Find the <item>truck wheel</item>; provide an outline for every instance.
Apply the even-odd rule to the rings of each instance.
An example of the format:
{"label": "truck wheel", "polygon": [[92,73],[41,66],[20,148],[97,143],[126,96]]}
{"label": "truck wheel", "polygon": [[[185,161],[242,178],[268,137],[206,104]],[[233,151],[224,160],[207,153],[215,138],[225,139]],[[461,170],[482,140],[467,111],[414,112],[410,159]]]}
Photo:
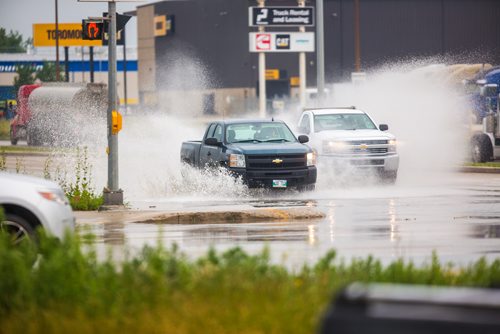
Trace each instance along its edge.
{"label": "truck wheel", "polygon": [[189,171],[192,167],[192,164],[187,160],[183,160],[185,161],[181,161],[181,166],[180,170],[183,180],[187,180],[189,176]]}
{"label": "truck wheel", "polygon": [[12,145],[17,145],[18,141],[18,140],[14,135],[13,131],[13,127],[11,127],[10,130],[10,141]]}
{"label": "truck wheel", "polygon": [[39,144],[38,138],[36,136],[36,130],[30,127],[28,127],[26,132],[27,140],[27,145],[30,146],[38,146]]}
{"label": "truck wheel", "polygon": [[482,136],[477,136],[473,138],[472,143],[472,161],[478,163],[486,162],[490,160],[493,154],[493,148],[489,137],[485,135],[480,135]]}
{"label": "truck wheel", "polygon": [[297,189],[299,192],[314,191],[315,189],[315,184],[310,184],[306,185],[298,186]]}
{"label": "truck wheel", "polygon": [[382,175],[381,175],[383,183],[392,185],[396,183],[397,177],[397,171],[385,171],[387,172],[382,172]]}

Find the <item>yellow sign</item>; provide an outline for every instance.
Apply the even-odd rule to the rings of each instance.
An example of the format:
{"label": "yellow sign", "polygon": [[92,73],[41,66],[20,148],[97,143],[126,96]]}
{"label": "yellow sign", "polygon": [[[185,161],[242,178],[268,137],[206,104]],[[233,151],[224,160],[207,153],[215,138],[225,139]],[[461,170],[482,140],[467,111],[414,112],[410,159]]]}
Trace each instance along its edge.
{"label": "yellow sign", "polygon": [[265,76],[266,80],[279,80],[280,78],[280,71],[277,69],[267,69],[265,72]]}
{"label": "yellow sign", "polygon": [[122,115],[118,112],[113,110],[112,113],[112,134],[115,135],[119,133],[119,132],[122,128]]}
{"label": "yellow sign", "polygon": [[298,87],[300,84],[300,78],[296,76],[290,78],[290,85],[293,87]]}
{"label": "yellow sign", "polygon": [[163,36],[167,36],[169,32],[173,30],[172,18],[169,16],[165,15],[161,15],[159,16],[155,16],[154,19],[154,36],[156,37]]}
{"label": "yellow sign", "polygon": [[[68,46],[102,46],[102,40],[82,40],[82,23],[58,23],[59,37],[59,46],[65,47]],[[54,23],[50,23],[46,24],[33,24],[33,46],[38,47],[54,47],[56,44],[56,31]]]}

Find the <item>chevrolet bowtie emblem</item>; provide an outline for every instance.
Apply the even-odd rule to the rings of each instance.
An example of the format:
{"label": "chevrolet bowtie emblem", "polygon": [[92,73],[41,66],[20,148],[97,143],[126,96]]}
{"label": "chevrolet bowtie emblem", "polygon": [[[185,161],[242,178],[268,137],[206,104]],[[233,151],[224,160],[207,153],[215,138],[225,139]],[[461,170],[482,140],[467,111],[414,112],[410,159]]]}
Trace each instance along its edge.
{"label": "chevrolet bowtie emblem", "polygon": [[283,160],[278,158],[271,161],[274,162],[272,163],[279,164],[283,162]]}
{"label": "chevrolet bowtie emblem", "polygon": [[369,146],[365,144],[361,144],[360,147],[361,150],[366,150],[368,147]]}

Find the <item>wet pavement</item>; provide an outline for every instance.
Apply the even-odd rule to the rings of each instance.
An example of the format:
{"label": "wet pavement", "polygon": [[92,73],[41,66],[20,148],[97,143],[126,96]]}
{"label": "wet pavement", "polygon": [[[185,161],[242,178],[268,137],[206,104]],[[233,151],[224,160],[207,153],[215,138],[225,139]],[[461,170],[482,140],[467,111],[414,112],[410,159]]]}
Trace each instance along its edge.
{"label": "wet pavement", "polygon": [[326,215],[321,219],[245,221],[236,224],[218,221],[195,224],[150,224],[116,221],[104,222],[81,219],[78,225],[80,231],[90,231],[97,235],[97,243],[101,251],[110,246],[116,257],[122,257],[125,246],[137,251],[145,244],[155,245],[160,242],[167,246],[175,243],[187,255],[194,258],[204,254],[211,246],[220,251],[239,246],[251,253],[257,253],[268,246],[273,262],[284,263],[293,268],[299,268],[305,263],[313,264],[329,250],[335,249],[339,256],[347,259],[372,255],[386,263],[397,258],[413,259],[417,264],[429,261],[432,251],[436,251],[441,260],[465,264],[484,256],[490,259],[500,257],[500,174],[455,173],[424,181],[401,180],[394,186],[375,184],[366,184],[318,187],[315,192],[305,193],[291,192],[264,194],[241,198],[221,198],[206,196],[181,198],[177,197],[130,202],[133,211],[222,211],[241,208],[313,208]]}

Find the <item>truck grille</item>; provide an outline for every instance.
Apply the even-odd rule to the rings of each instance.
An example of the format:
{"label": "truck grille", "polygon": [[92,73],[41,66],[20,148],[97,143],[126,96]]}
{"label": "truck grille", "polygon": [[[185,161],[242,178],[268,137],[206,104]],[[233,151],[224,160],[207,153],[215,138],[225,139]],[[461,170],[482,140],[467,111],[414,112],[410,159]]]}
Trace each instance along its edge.
{"label": "truck grille", "polygon": [[284,169],[305,168],[307,163],[306,154],[283,154],[279,155],[247,155],[247,169]]}
{"label": "truck grille", "polygon": [[327,140],[323,144],[323,152],[327,154],[333,154],[339,156],[345,157],[354,156],[375,156],[386,155],[388,152],[388,140],[354,140],[356,141],[351,141],[340,143],[342,145],[338,146],[335,144],[331,147],[330,144]]}
{"label": "truck grille", "polygon": [[363,149],[359,147],[353,147],[348,151],[354,154],[383,154],[387,153],[388,149],[385,147],[386,148],[380,147],[370,147]]}

